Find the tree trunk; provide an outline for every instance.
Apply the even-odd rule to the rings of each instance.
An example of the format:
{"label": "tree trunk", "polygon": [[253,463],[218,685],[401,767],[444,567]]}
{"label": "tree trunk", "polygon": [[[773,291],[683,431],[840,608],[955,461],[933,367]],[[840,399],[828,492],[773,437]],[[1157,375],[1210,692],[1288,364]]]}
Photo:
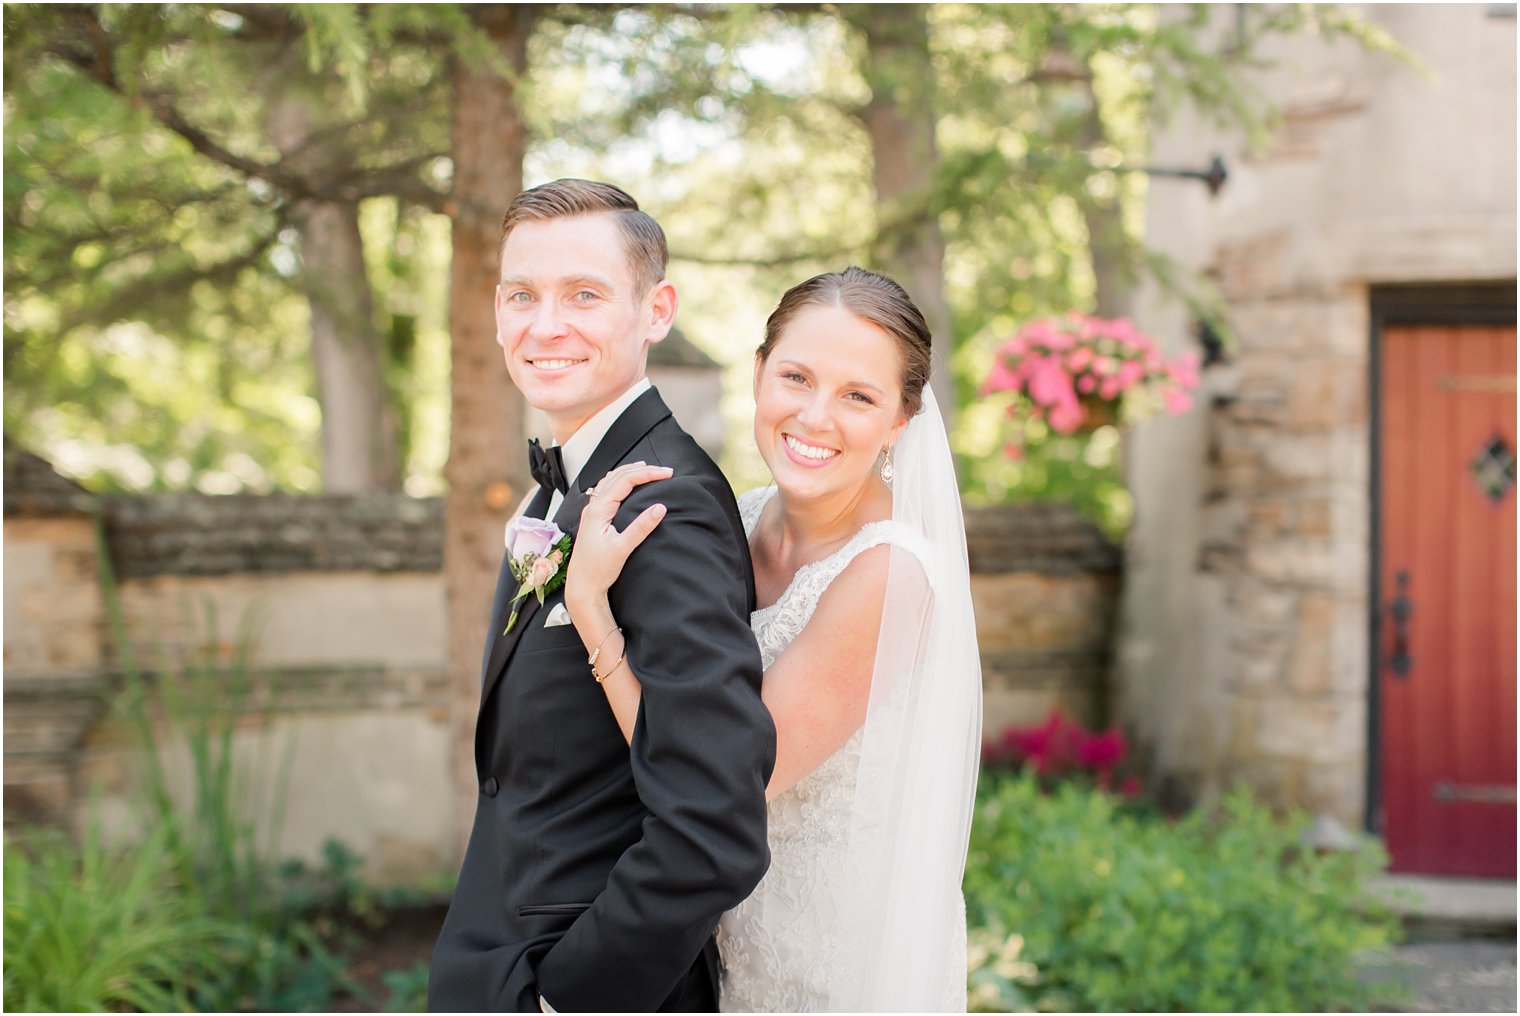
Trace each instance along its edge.
{"label": "tree trunk", "polygon": [[[1097,316],[1112,318],[1129,316],[1133,303],[1135,283],[1129,240],[1124,231],[1121,182],[1111,197],[1101,197],[1088,193],[1078,194],[1078,202],[1088,235],[1090,261],[1095,283],[1094,312]],[[1083,71],[1077,83],[1086,106],[1077,143],[1090,160],[1100,148],[1108,144],[1107,130],[1093,85],[1093,69],[1085,59],[1080,65]]]}
{"label": "tree trunk", "polygon": [[945,297],[943,278],[944,246],[933,192],[939,164],[935,135],[934,80],[929,47],[928,4],[871,4],[841,7],[842,14],[864,33],[868,53],[862,72],[871,90],[871,100],[857,112],[869,135],[873,153],[873,181],[880,211],[876,251],[880,267],[902,283],[924,314],[934,337],[932,386],[948,426],[955,412],[954,385],[948,367],[954,347],[953,322]]}
{"label": "tree trunk", "polygon": [[[383,341],[375,325],[372,294],[365,266],[356,205],[306,199],[296,203],[292,222],[299,235],[303,285],[309,300],[313,357],[322,416],[321,431],[324,489],[328,494],[400,489],[401,475],[396,416],[385,378]],[[313,80],[298,64],[299,54],[286,53],[282,88],[270,103],[267,121],[268,132],[285,162],[298,172],[317,174],[343,163],[352,153],[327,149],[315,138],[322,83]]]}
{"label": "tree trunk", "polygon": [[522,397],[509,378],[494,334],[493,295],[499,271],[497,244],[501,215],[522,187],[522,164],[528,138],[515,91],[515,80],[525,72],[532,15],[527,7],[493,5],[470,8],[470,14],[492,40],[500,56],[512,69],[513,81],[482,64],[457,60],[454,71],[455,99],[452,124],[453,190],[449,207],[453,227],[449,306],[451,329],[451,425],[449,457],[445,467],[446,493],[444,563],[448,621],[453,776],[461,857],[477,795],[473,743],[480,691],[482,651],[501,557],[503,528],[527,483]]}
{"label": "tree trunk", "polygon": [[383,371],[381,338],[374,326],[372,295],[366,274],[356,206],[331,202],[301,202],[294,221],[300,238],[304,280],[310,306],[313,353],[322,416],[323,478],[327,494],[399,489],[401,481],[396,421]]}

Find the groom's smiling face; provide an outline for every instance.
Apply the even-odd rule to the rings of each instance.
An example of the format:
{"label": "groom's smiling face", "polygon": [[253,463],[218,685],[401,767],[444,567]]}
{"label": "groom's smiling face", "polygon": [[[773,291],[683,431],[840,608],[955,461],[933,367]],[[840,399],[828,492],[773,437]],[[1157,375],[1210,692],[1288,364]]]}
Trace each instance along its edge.
{"label": "groom's smiling face", "polygon": [[617,220],[610,214],[591,214],[519,223],[503,244],[495,306],[496,322],[510,376],[529,403],[546,414],[556,440],[562,443],[594,414],[616,399],[645,374],[648,345],[665,338],[676,311],[676,291],[665,279],[641,293]]}

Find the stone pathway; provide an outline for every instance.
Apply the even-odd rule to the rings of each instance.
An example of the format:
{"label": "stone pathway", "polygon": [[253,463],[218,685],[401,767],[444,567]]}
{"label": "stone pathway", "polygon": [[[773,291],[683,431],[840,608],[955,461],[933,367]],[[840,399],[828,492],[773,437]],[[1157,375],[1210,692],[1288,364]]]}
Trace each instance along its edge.
{"label": "stone pathway", "polygon": [[1401,981],[1409,986],[1410,996],[1403,1011],[1420,1012],[1517,1012],[1517,950],[1514,940],[1470,939],[1415,942],[1398,947],[1391,959],[1369,965],[1365,972],[1372,979]]}

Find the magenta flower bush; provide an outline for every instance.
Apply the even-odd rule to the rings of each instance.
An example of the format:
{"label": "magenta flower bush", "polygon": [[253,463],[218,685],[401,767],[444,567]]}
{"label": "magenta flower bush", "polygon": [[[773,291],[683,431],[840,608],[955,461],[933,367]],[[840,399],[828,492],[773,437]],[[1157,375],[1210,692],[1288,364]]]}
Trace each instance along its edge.
{"label": "magenta flower bush", "polygon": [[1062,318],[1046,318],[1027,324],[1001,346],[981,393],[1012,392],[1021,397],[1009,414],[1031,413],[1044,419],[1055,433],[1071,434],[1109,418],[1133,421],[1161,412],[1179,415],[1191,406],[1191,394],[1198,386],[1198,356],[1191,353],[1168,360],[1163,358],[1156,340],[1138,331],[1128,318],[1109,319],[1072,313]]}
{"label": "magenta flower bush", "polygon": [[1120,776],[1128,754],[1128,743],[1122,732],[1115,727],[1101,732],[1089,731],[1078,721],[1055,709],[1040,725],[1028,727],[1008,726],[996,739],[983,739],[982,761],[985,766],[1014,769],[1028,768],[1044,780],[1052,782],[1064,779],[1090,779],[1099,789],[1116,791],[1127,798],[1140,794],[1140,781],[1133,775]]}

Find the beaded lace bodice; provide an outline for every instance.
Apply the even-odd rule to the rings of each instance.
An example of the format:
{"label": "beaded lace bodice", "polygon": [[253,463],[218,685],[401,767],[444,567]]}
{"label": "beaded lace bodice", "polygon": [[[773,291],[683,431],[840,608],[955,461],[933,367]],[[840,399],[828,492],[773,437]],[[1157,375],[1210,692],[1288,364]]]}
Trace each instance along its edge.
{"label": "beaded lace bodice", "polygon": [[[771,854],[769,870],[750,897],[722,917],[717,938],[724,969],[720,1006],[723,1011],[798,1012],[823,1010],[842,973],[838,946],[843,930],[837,888],[842,884],[862,734],[858,730],[832,757],[768,805],[768,837]],[[777,602],[752,614],[751,623],[767,670],[806,626],[826,588],[861,552],[887,542],[908,545],[891,520],[868,523],[837,551],[798,570]],[[745,492],[738,501],[747,536],[751,534],[774,487]],[[949,979],[960,989],[960,1007],[964,1006],[964,963]]]}

